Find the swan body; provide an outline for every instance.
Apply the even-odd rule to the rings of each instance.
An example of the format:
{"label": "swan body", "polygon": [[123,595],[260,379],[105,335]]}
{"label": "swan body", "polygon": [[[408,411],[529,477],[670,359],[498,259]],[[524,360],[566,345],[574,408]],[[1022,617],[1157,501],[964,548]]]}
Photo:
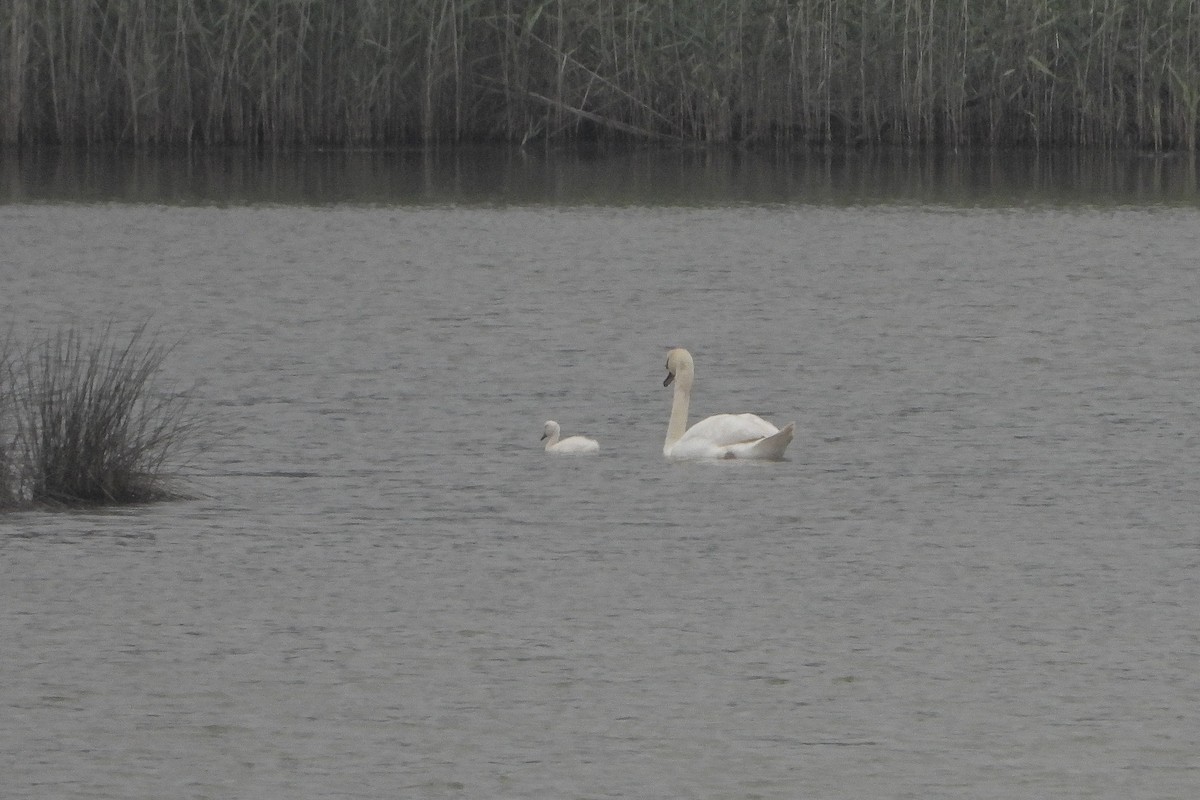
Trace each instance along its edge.
{"label": "swan body", "polygon": [[596,440],[581,436],[573,436],[560,440],[561,429],[558,422],[551,420],[544,423],[544,433],[541,438],[546,441],[545,452],[559,454],[584,454],[597,453],[600,447]]}
{"label": "swan body", "polygon": [[663,386],[675,385],[670,419],[663,451],[664,456],[672,460],[717,459],[737,459],[780,460],[793,437],[795,422],[789,423],[781,429],[754,414],[719,414],[708,417],[687,428],[687,421],[691,391],[694,380],[694,362],[689,352],[681,347],[669,351],[666,365],[668,373]]}

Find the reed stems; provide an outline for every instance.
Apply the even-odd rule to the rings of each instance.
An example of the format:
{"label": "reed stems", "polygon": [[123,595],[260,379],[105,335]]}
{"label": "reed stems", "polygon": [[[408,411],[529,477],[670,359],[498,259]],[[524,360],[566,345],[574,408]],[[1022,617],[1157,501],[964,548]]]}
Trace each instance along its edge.
{"label": "reed stems", "polygon": [[1200,104],[1200,0],[1008,0],[1003,3],[929,0],[434,0],[6,0],[0,14],[0,142],[159,145],[255,145],[267,147],[493,140],[512,141],[655,137],[718,143],[1028,144],[1196,149]]}
{"label": "reed stems", "polygon": [[14,460],[16,438],[14,408],[14,395],[11,382],[12,371],[11,362],[11,338],[6,336],[0,343],[0,511],[8,510],[17,506],[20,498],[20,480],[17,466]]}
{"label": "reed stems", "polygon": [[0,389],[0,468],[0,507],[28,504],[57,506],[141,503],[178,496],[167,469],[188,444],[197,424],[184,396],[156,391],[153,382],[169,350],[144,338],[144,329],[139,329],[122,345],[107,330],[92,338],[73,330],[50,337],[17,360],[6,347]]}

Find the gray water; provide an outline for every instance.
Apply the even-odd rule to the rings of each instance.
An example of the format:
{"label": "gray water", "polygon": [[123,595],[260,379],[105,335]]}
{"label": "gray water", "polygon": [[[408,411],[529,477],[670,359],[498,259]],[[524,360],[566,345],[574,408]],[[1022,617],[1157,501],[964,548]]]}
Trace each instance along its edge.
{"label": "gray water", "polygon": [[[291,202],[103,196],[21,187],[0,208],[0,310],[22,342],[69,325],[128,329],[148,319],[162,341],[178,342],[161,377],[209,417],[204,450],[182,469],[195,499],[117,511],[0,516],[0,794],[9,798],[1192,798],[1200,791],[1200,689],[1197,572],[1200,562],[1200,206],[1141,191],[1062,199],[1042,190],[965,192],[917,177],[918,192],[836,186],[765,199],[736,191],[581,202],[492,195]],[[748,410],[798,428],[785,463],[667,464],[660,455],[670,401],[662,362],[668,345],[688,346],[698,363],[692,416]],[[602,443],[597,457],[547,458],[537,440],[546,418]],[[713,178],[698,166],[672,185]]]}

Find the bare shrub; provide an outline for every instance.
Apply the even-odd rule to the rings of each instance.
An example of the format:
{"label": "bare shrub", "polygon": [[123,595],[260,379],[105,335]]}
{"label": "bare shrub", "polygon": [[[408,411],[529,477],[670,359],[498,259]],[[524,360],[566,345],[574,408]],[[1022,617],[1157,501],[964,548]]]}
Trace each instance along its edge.
{"label": "bare shrub", "polygon": [[101,505],[138,503],[181,497],[167,469],[182,453],[197,424],[185,395],[157,391],[153,383],[170,349],[147,337],[144,326],[137,328],[127,341],[118,343],[110,327],[93,337],[73,329],[50,336],[27,352],[21,364],[12,358],[4,370],[6,415],[16,428],[11,438],[9,497],[39,505]]}

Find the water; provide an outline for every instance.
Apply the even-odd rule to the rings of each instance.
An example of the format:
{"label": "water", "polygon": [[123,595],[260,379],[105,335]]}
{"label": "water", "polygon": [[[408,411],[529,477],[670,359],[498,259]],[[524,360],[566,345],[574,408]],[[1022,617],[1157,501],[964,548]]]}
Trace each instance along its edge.
{"label": "water", "polygon": [[[743,172],[686,164],[670,185],[710,187],[672,202],[621,195],[619,169],[596,200],[547,192],[544,202],[445,187],[443,172],[413,198],[367,196],[290,204],[271,194],[214,204],[204,197],[100,195],[26,179],[0,208],[1,307],[17,338],[110,320],[122,331],[146,319],[175,348],[163,381],[188,390],[211,421],[205,450],[186,470],[196,499],[122,511],[13,514],[0,519],[0,786],[5,797],[108,798],[1192,798],[1200,787],[1197,595],[1200,428],[1199,206],[1140,188],[1081,197],[905,179],[873,200],[836,176],[820,190],[747,195]],[[670,403],[663,364],[668,345],[689,346],[698,361],[692,417],[747,409],[799,430],[783,464],[665,464],[660,453]],[[602,442],[596,458],[547,459],[537,441],[545,418]]]}

